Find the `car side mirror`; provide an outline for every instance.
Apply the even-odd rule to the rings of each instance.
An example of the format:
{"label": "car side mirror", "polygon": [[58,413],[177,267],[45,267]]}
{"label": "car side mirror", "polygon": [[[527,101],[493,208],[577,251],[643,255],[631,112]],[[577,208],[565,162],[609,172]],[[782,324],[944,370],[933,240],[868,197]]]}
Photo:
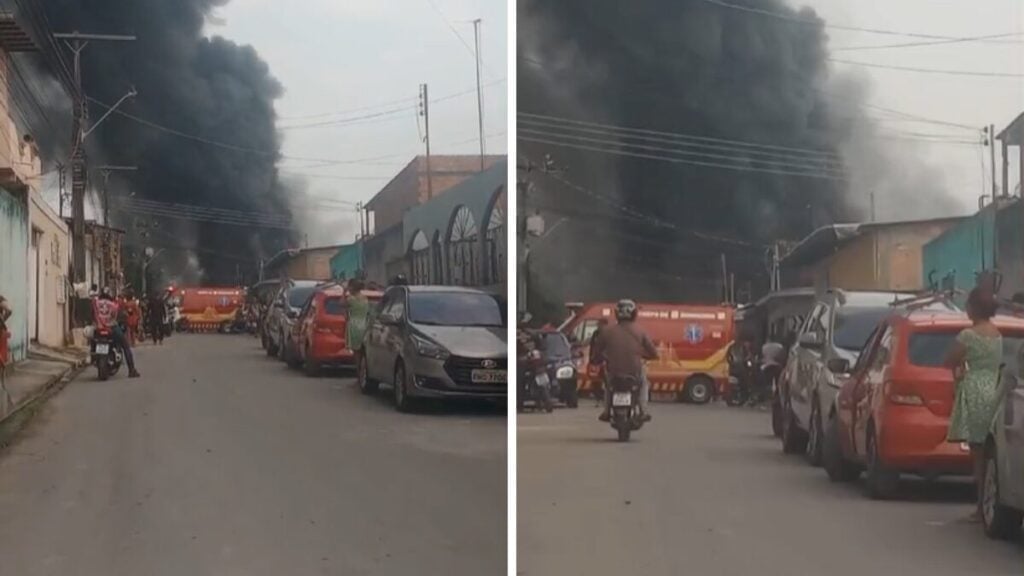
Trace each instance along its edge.
{"label": "car side mirror", "polygon": [[844,358],[832,358],[827,363],[827,367],[829,371],[835,374],[849,374],[851,367],[849,360]]}
{"label": "car side mirror", "polygon": [[807,332],[800,335],[798,342],[803,347],[813,349],[821,348],[823,344],[818,333],[812,332]]}

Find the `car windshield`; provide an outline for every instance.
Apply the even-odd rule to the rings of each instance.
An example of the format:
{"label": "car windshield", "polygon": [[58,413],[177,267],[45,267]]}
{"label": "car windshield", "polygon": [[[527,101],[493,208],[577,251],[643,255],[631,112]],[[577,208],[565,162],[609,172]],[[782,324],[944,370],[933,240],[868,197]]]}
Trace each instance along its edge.
{"label": "car windshield", "polygon": [[340,316],[345,314],[347,307],[344,299],[340,297],[331,297],[324,300],[324,313],[327,315],[331,315]]}
{"label": "car windshield", "polygon": [[543,335],[542,346],[548,356],[554,358],[565,358],[571,356],[571,349],[566,339],[563,335],[556,333],[548,333]]}
{"label": "car windshield", "polygon": [[411,322],[426,325],[459,326],[475,326],[498,327],[505,326],[504,310],[499,299],[488,294],[467,292],[412,292],[409,298],[409,318]]}
{"label": "car windshield", "polygon": [[870,335],[881,321],[891,313],[889,306],[884,308],[857,308],[841,309],[836,317],[833,334],[833,342],[835,346],[841,349],[854,352],[860,351]]}
{"label": "car windshield", "polygon": [[[913,365],[923,367],[939,367],[943,366],[946,355],[953,345],[959,330],[953,331],[931,332],[919,332],[911,335],[908,345],[909,362]],[[1016,362],[1016,356],[1024,341],[1024,334],[1003,334],[1003,357],[1008,365]]]}
{"label": "car windshield", "polygon": [[287,298],[290,307],[295,308],[301,308],[306,302],[315,289],[315,287],[293,287],[288,291]]}

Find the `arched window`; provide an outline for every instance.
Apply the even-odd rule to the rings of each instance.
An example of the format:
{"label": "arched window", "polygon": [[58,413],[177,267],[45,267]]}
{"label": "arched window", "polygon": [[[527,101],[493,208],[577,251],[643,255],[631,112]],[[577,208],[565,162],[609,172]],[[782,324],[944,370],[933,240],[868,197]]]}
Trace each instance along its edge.
{"label": "arched window", "polygon": [[475,286],[479,284],[477,276],[479,231],[474,217],[469,209],[461,205],[454,213],[448,238],[447,249],[448,260],[447,264],[449,284],[463,286]]}
{"label": "arched window", "polygon": [[430,273],[431,262],[430,255],[430,245],[425,234],[421,231],[417,231],[413,238],[409,250],[409,254],[411,275],[410,282],[417,285],[431,284]]}
{"label": "arched window", "polygon": [[432,260],[433,264],[432,269],[433,279],[433,283],[441,285],[445,284],[445,278],[443,260],[443,254],[440,231],[435,231],[431,246]]}
{"label": "arched window", "polygon": [[492,285],[501,284],[506,274],[507,250],[506,221],[506,198],[505,187],[502,187],[496,195],[490,211],[485,237],[485,284]]}

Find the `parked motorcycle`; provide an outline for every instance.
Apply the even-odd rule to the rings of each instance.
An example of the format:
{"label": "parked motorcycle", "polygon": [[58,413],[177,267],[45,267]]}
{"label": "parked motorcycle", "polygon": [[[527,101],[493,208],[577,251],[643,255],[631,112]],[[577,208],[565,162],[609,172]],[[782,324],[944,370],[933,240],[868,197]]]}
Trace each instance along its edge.
{"label": "parked motorcycle", "polygon": [[91,363],[96,366],[99,380],[104,381],[113,376],[119,371],[124,359],[122,349],[115,344],[112,331],[108,328],[95,328],[90,341]]}
{"label": "parked motorcycle", "polygon": [[631,376],[621,377],[614,377],[610,383],[612,394],[612,412],[610,422],[611,426],[617,430],[619,442],[628,442],[632,432],[640,429],[643,425],[643,418],[639,408],[641,385],[639,379]]}
{"label": "parked motorcycle", "polygon": [[537,408],[550,413],[554,410],[554,405],[551,392],[552,386],[544,356],[540,349],[535,348],[528,351],[521,360],[519,381],[520,385],[517,397],[517,407],[520,412],[524,410],[526,401],[532,401]]}
{"label": "parked motorcycle", "polygon": [[753,383],[755,376],[754,359],[747,359],[744,363],[739,366],[732,369],[729,379],[729,387],[725,398],[727,406],[736,407],[742,406],[750,402],[753,396]]}

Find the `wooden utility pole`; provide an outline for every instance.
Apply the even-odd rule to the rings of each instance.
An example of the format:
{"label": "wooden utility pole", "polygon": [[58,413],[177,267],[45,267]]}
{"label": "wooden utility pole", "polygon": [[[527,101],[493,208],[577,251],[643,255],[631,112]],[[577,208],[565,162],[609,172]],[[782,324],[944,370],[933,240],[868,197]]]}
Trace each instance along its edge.
{"label": "wooden utility pole", "polygon": [[81,54],[90,41],[134,41],[136,36],[84,34],[77,32],[53,34],[56,39],[63,39],[73,54],[73,71],[75,90],[73,97],[73,113],[71,159],[72,195],[71,203],[73,247],[73,277],[75,282],[83,282],[85,278],[85,226],[84,203],[87,180],[86,160],[84,150],[84,140],[87,133],[85,127],[88,117],[88,108],[82,85]]}
{"label": "wooden utility pole", "polygon": [[420,107],[420,115],[424,117],[425,131],[426,160],[428,193],[428,200],[433,198],[432,173],[431,163],[430,142],[429,104],[428,91],[428,84],[421,84]]}
{"label": "wooden utility pole", "polygon": [[478,115],[480,147],[480,170],[483,171],[485,166],[485,147],[484,124],[483,100],[481,84],[481,68],[482,64],[480,52],[480,32],[481,18],[473,20],[476,54],[476,81],[478,108]]}
{"label": "wooden utility pole", "polygon": [[66,183],[65,164],[58,162],[56,165],[58,172],[58,184],[59,206],[59,216],[62,220],[65,214],[63,214],[66,192]]}

